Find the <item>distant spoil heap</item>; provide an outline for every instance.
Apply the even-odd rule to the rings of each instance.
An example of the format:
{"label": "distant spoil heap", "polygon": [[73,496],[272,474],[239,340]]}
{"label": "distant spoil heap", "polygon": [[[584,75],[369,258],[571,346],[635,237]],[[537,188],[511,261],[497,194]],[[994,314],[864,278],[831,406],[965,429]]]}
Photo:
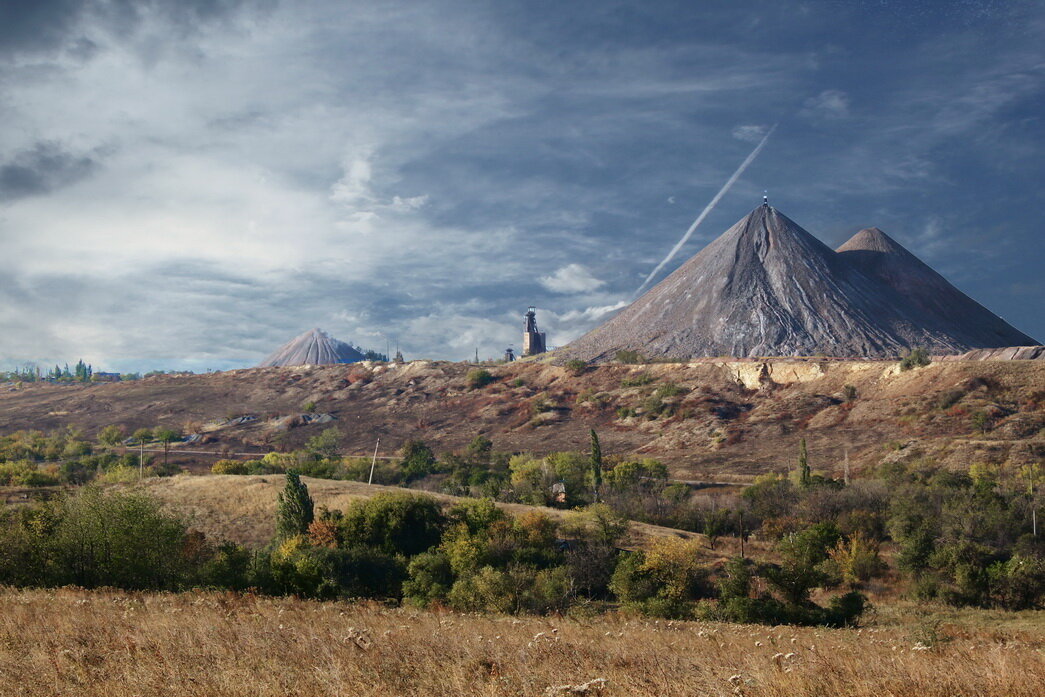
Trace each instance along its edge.
{"label": "distant spoil heap", "polygon": [[557,356],[595,361],[612,359],[619,350],[634,350],[650,358],[740,357],[771,356],[893,357],[918,345],[938,354],[960,353],[975,348],[1038,344],[969,298],[876,228],[861,232],[835,252],[768,204],[762,204],[665,279],[610,320],[558,351]]}
{"label": "distant spoil heap", "polygon": [[263,361],[258,367],[341,364],[359,362],[365,359],[364,355],[349,344],[336,339],[320,329],[315,328],[300,335],[284,345]]}

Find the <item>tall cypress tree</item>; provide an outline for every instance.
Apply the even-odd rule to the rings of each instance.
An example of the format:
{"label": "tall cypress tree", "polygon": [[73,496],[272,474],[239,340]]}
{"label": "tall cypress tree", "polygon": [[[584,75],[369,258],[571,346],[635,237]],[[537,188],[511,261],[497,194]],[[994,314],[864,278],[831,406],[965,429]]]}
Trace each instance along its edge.
{"label": "tall cypress tree", "polygon": [[811,482],[811,471],[808,460],[808,455],[806,439],[802,438],[800,441],[799,458],[798,462],[799,470],[799,482],[802,487],[808,487]]}
{"label": "tall cypress tree", "polygon": [[278,496],[276,531],[277,537],[281,539],[307,533],[310,525],[314,519],[314,503],[305,484],[301,482],[300,477],[296,472],[286,473],[286,484],[284,489]]}
{"label": "tall cypress tree", "polygon": [[591,428],[590,432],[591,442],[591,461],[594,501],[598,503],[599,497],[599,492],[602,482],[602,472],[603,464],[600,441],[595,430]]}

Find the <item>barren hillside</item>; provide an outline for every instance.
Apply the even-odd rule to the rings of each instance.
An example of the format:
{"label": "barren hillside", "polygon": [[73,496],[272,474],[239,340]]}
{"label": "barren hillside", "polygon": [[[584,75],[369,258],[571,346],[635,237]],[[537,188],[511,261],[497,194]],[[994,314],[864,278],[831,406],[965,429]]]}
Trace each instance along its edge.
{"label": "barren hillside", "polygon": [[292,448],[329,427],[340,429],[344,454],[371,454],[378,437],[382,454],[391,455],[406,439],[422,438],[438,452],[462,448],[479,433],[488,436],[500,450],[544,452],[587,448],[589,428],[598,429],[606,454],[660,458],[670,464],[676,478],[719,479],[785,469],[796,455],[799,438],[807,438],[814,467],[839,473],[847,451],[853,470],[890,458],[931,457],[958,467],[980,462],[1021,464],[1045,458],[1045,361],[946,361],[901,373],[895,361],[705,360],[682,364],[603,365],[575,374],[563,367],[529,361],[489,368],[494,382],[477,389],[468,386],[469,365],[419,361],[403,365],[366,363],[344,366],[253,369],[191,376],[161,376],[134,382],[82,386],[38,384],[0,386],[0,430],[81,428],[91,435],[106,424],[122,424],[128,427],[170,425],[201,434],[196,442],[175,445],[175,462],[209,467],[219,452],[247,453]]}

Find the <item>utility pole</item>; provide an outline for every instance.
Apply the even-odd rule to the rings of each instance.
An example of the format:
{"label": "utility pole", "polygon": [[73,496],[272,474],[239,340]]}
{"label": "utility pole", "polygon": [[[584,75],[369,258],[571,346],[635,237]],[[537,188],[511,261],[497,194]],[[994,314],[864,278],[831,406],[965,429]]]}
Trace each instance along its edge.
{"label": "utility pole", "polygon": [[1037,509],[1037,501],[1035,497],[1035,483],[1033,479],[1031,479],[1030,486],[1032,520],[1032,536],[1037,539],[1037,519],[1036,515]]}
{"label": "utility pole", "polygon": [[376,464],[376,459],[380,442],[380,438],[379,437],[376,443],[369,476],[368,482],[368,486],[372,485],[373,476]]}
{"label": "utility pole", "polygon": [[745,539],[743,517],[743,510],[738,511],[739,519],[739,535],[740,533],[741,559],[745,558]]}
{"label": "utility pole", "polygon": [[844,467],[844,483],[847,487],[850,483],[850,472],[849,453],[848,449],[845,450]]}
{"label": "utility pole", "polygon": [[139,439],[140,448],[139,471],[139,479],[142,480],[143,478],[144,444],[144,438]]}

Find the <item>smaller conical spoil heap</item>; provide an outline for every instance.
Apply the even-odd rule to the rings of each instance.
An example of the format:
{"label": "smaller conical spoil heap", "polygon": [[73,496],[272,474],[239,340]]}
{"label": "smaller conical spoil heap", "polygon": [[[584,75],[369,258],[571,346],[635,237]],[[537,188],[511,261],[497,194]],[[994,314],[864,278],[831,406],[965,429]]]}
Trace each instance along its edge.
{"label": "smaller conical spoil heap", "polygon": [[956,288],[942,276],[878,228],[872,227],[861,230],[837,250],[838,255],[846,262],[897,292],[907,302],[929,320],[933,320],[960,343],[970,347],[1029,346],[1037,343],[1034,339],[1011,326],[1001,318]]}
{"label": "smaller conical spoil heap", "polygon": [[258,365],[261,367],[292,366],[305,365],[323,365],[352,363],[364,360],[363,354],[347,343],[336,339],[320,329],[315,328],[300,335],[284,345]]}

